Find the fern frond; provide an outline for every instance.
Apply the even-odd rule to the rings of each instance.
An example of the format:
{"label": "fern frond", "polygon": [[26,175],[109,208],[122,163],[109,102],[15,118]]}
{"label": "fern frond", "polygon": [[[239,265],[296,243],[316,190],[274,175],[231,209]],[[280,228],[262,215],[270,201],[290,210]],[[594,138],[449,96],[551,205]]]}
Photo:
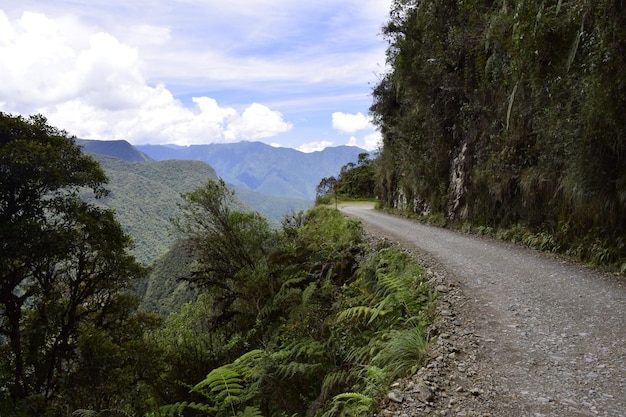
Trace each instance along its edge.
{"label": "fern frond", "polygon": [[81,409],[77,409],[79,410],[75,410],[72,414],[72,416],[77,417],[96,417],[98,416],[98,412],[91,410]]}
{"label": "fern frond", "polygon": [[324,345],[320,342],[313,339],[303,338],[290,343],[285,345],[283,348],[284,351],[288,352],[288,356],[294,358],[306,358],[319,357],[324,355],[325,349]]}
{"label": "fern frond", "polygon": [[300,375],[305,375],[309,374],[314,370],[320,367],[322,364],[317,363],[290,362],[286,364],[282,364],[277,366],[277,372],[281,377],[286,378],[290,378],[297,374]]}
{"label": "fern frond", "polygon": [[389,273],[378,272],[378,284],[384,291],[384,295],[395,293],[403,293],[407,291],[407,286],[405,280],[398,275]]}
{"label": "fern frond", "polygon": [[167,405],[159,407],[159,416],[166,417],[177,417],[182,415],[186,409],[191,409],[208,413],[213,413],[217,411],[217,408],[205,404],[183,401],[185,402],[178,402],[174,404]]}
{"label": "fern frond", "polygon": [[307,306],[315,293],[317,289],[317,283],[315,282],[311,282],[305,289],[302,294],[302,306]]}
{"label": "fern frond", "polygon": [[242,355],[237,359],[233,362],[232,367],[238,371],[240,371],[245,368],[254,367],[260,361],[266,357],[266,352],[261,349],[256,349],[246,353]]}
{"label": "fern frond", "polygon": [[362,368],[360,375],[360,379],[364,381],[365,385],[362,390],[363,394],[373,397],[379,397],[384,394],[383,392],[390,384],[392,380],[388,370],[376,366],[370,365]]}
{"label": "fern frond", "polygon": [[257,407],[252,407],[248,406],[242,411],[238,412],[236,417],[263,417],[262,413],[261,412]]}
{"label": "fern frond", "polygon": [[339,371],[332,372],[326,375],[322,383],[321,390],[323,392],[329,392],[336,388],[349,383],[350,375],[349,371],[343,370],[337,370]]}
{"label": "fern frond", "polygon": [[98,412],[98,411],[83,409],[77,409],[72,414],[73,417],[133,417],[132,415],[122,410],[116,409],[105,409]]}
{"label": "fern frond", "polygon": [[366,395],[354,392],[350,392],[337,395],[333,399],[331,409],[322,415],[325,417],[360,417],[369,414],[373,403],[373,399]]}
{"label": "fern frond", "polygon": [[240,374],[227,366],[222,366],[211,371],[204,380],[194,386],[191,391],[200,393],[204,395],[208,398],[212,397],[217,404],[227,404],[231,402],[237,401],[243,390],[242,380]]}
{"label": "fern frond", "polygon": [[372,317],[376,313],[376,309],[368,306],[354,306],[346,309],[339,313],[337,317],[338,321],[349,320],[364,320]]}

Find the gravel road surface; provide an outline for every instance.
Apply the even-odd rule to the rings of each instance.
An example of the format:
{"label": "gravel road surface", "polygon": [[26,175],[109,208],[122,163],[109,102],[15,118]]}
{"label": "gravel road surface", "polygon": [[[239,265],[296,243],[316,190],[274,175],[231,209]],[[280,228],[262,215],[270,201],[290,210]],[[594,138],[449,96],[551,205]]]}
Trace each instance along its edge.
{"label": "gravel road surface", "polygon": [[375,210],[369,204],[350,204],[340,207],[344,214],[361,218],[366,230],[397,242],[417,253],[431,269],[429,273],[441,293],[440,316],[430,365],[411,379],[396,384],[398,398],[393,398],[381,414],[388,416],[448,415],[461,416],[626,416],[626,281],[511,244],[425,225]]}

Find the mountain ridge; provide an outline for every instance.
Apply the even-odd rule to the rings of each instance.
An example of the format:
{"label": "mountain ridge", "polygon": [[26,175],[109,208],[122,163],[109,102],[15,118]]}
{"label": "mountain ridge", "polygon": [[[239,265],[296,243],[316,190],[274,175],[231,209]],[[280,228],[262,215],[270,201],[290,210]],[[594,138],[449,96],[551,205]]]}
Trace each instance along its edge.
{"label": "mountain ridge", "polygon": [[342,166],[350,162],[357,162],[359,154],[368,152],[362,148],[348,146],[328,147],[323,150],[310,153],[306,153],[290,148],[274,147],[261,142],[242,141],[236,143],[197,145],[191,145],[187,147],[176,147],[168,145],[136,145],[137,149],[155,160],[179,159],[186,160],[201,160],[211,165],[226,182],[265,194],[314,200],[317,186],[323,177],[337,176]]}
{"label": "mountain ridge", "polygon": [[76,144],[82,147],[84,152],[94,154],[106,155],[112,157],[118,158],[130,162],[144,162],[155,161],[153,159],[125,140],[113,140],[109,141],[85,139],[75,139]]}

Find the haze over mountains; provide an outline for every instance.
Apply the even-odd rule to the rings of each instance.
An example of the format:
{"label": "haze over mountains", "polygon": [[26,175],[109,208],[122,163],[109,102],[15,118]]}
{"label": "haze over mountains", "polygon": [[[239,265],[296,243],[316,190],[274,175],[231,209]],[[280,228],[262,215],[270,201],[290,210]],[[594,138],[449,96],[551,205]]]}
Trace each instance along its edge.
{"label": "haze over mountains", "polygon": [[239,142],[226,144],[193,145],[188,147],[161,145],[142,145],[135,147],[157,161],[172,159],[189,160],[201,160],[212,166],[220,177],[230,184],[243,187],[265,194],[311,200],[315,200],[315,188],[323,177],[336,176],[342,166],[349,162],[357,162],[359,154],[367,151],[357,147],[345,146],[334,147],[311,153],[305,153],[289,148],[278,148],[259,142]]}
{"label": "haze over mountains", "polygon": [[192,191],[203,186],[207,180],[222,177],[235,191],[241,202],[241,210],[256,210],[272,221],[277,222],[287,213],[309,209],[315,196],[315,189],[322,177],[337,175],[344,164],[355,161],[363,150],[355,147],[328,148],[324,151],[308,154],[285,148],[276,148],[260,143],[241,142],[233,144],[203,145],[186,148],[165,146],[146,146],[136,147],[124,140],[112,141],[84,140],[78,139],[77,143],[88,153],[98,160],[109,177],[110,196],[98,203],[115,210],[121,223],[136,243],[135,255],[143,262],[149,264],[166,251],[174,241],[171,235],[170,218],[176,215],[180,194]]}

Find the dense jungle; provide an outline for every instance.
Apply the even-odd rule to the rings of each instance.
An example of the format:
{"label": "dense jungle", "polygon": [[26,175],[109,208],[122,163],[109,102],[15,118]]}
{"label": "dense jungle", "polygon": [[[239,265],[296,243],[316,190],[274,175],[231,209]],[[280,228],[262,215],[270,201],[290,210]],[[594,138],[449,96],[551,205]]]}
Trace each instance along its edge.
{"label": "dense jungle", "polygon": [[612,264],[616,270],[626,270],[626,248],[624,240],[626,229],[626,65],[626,12],[622,0],[486,1],[478,0],[394,1],[389,21],[382,31],[390,44],[387,53],[389,70],[373,90],[372,116],[384,134],[377,183],[381,206],[413,212],[436,222],[494,234],[546,250],[565,253],[593,264]]}

